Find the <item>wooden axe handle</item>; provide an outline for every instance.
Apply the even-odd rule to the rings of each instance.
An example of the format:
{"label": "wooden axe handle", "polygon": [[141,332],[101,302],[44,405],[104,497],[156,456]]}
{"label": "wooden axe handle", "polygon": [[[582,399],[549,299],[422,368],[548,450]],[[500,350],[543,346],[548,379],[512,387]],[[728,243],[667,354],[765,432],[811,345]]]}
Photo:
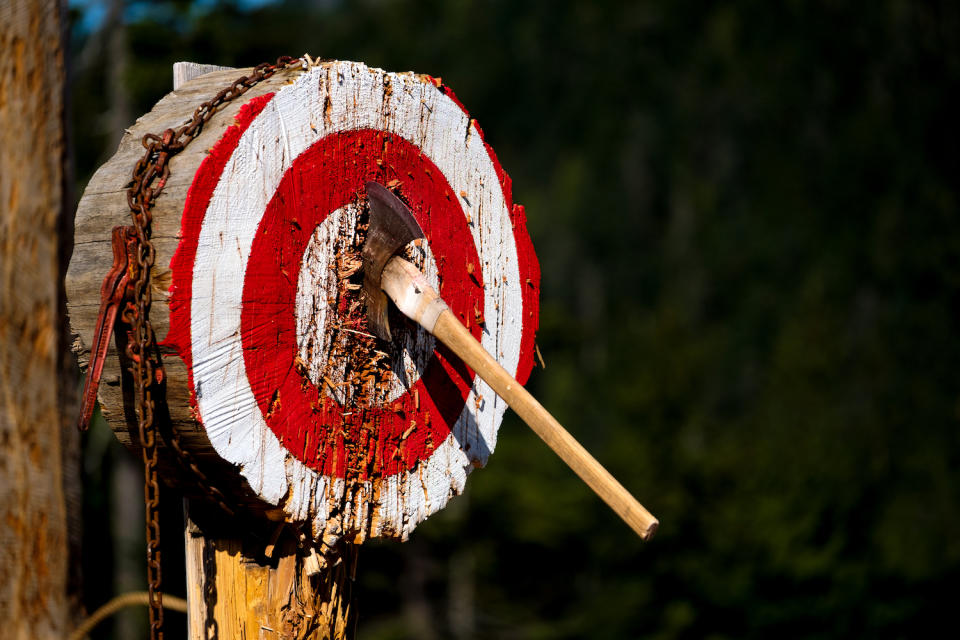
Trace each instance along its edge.
{"label": "wooden axe handle", "polygon": [[489,354],[446,306],[416,267],[404,259],[395,257],[385,266],[381,282],[384,289],[402,312],[422,326],[453,351],[484,380],[585,483],[600,497],[644,540],[650,540],[659,525],[658,520],[645,508],[520,384]]}

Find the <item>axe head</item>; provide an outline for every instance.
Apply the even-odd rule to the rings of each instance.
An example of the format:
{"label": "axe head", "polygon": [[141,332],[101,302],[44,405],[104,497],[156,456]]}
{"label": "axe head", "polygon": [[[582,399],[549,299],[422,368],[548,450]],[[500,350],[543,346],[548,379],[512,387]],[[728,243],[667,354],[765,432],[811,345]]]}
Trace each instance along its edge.
{"label": "axe head", "polygon": [[371,328],[378,337],[388,341],[392,340],[388,318],[388,299],[381,286],[381,276],[386,263],[410,242],[426,236],[410,210],[399,198],[379,183],[367,181],[366,189],[369,205],[369,226],[362,252],[367,317]]}

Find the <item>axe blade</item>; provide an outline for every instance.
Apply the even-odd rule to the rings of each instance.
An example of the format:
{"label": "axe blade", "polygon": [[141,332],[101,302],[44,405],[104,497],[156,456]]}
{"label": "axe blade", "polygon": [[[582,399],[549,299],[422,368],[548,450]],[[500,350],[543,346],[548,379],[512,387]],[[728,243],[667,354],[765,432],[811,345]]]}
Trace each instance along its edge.
{"label": "axe blade", "polygon": [[408,243],[426,236],[410,210],[399,198],[381,184],[372,181],[365,184],[369,205],[369,226],[366,239],[362,251],[367,317],[371,327],[377,336],[388,341],[392,340],[388,318],[388,299],[381,286],[381,276],[386,263],[404,248]]}

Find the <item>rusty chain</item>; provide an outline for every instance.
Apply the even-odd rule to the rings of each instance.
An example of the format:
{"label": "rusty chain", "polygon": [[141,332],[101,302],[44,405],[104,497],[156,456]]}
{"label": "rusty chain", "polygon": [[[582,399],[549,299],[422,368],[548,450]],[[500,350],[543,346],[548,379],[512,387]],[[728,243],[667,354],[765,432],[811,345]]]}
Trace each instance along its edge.
{"label": "rusty chain", "polygon": [[[254,68],[251,74],[240,78],[196,109],[191,119],[179,128],[166,130],[161,134],[146,134],[141,141],[146,151],[135,166],[127,195],[136,238],[134,253],[129,262],[133,299],[127,302],[121,317],[131,327],[125,351],[134,381],[138,432],[144,464],[150,636],[152,640],[163,640],[162,576],[159,517],[159,485],[157,475],[158,450],[154,392],[163,381],[164,371],[149,313],[151,302],[151,271],[156,255],[151,239],[152,207],[163,189],[170,174],[169,161],[197,136],[222,105],[231,101],[285,67],[302,63],[300,59],[284,56],[273,63],[263,63]],[[232,516],[233,511],[222,493],[211,484],[190,453],[182,447],[179,434],[171,424],[169,442],[182,463],[192,474],[206,496]]]}

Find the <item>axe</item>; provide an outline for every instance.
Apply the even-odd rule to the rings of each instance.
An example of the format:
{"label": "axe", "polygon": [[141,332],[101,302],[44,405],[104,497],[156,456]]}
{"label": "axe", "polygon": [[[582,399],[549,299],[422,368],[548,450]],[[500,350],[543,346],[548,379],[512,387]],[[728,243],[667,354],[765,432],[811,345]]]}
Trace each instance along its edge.
{"label": "axe", "polygon": [[367,316],[372,330],[381,339],[391,341],[387,297],[395,303],[400,312],[421,326],[454,352],[489,385],[563,461],[644,540],[651,539],[658,526],[658,520],[646,509],[528,392],[498,363],[457,319],[417,267],[397,254],[410,242],[425,236],[409,208],[389,190],[375,182],[367,182],[366,188],[369,204],[369,228],[362,252]]}

